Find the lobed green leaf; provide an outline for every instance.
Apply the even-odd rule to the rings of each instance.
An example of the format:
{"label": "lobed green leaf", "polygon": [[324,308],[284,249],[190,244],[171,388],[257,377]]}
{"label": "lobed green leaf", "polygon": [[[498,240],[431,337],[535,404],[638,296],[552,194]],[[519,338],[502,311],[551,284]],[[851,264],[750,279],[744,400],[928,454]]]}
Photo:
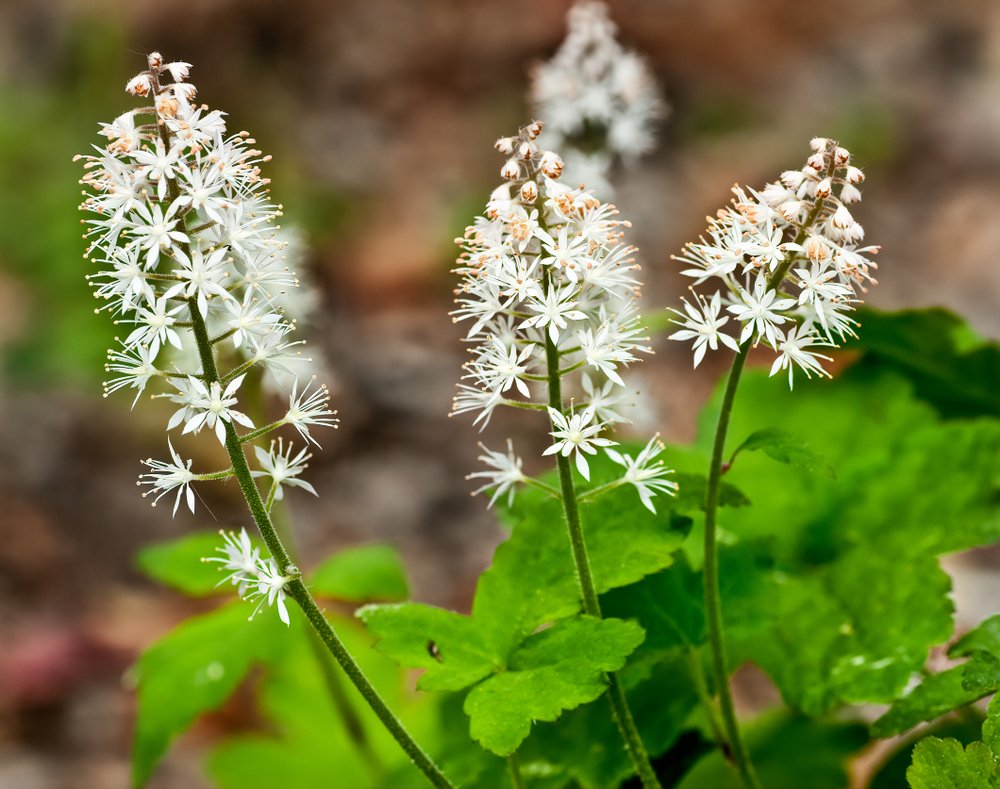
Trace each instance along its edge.
{"label": "lobed green leaf", "polygon": [[554,721],[566,710],[572,709],[599,697],[606,688],[605,672],[617,671],[623,667],[627,657],[643,640],[643,631],[638,625],[620,620],[579,616],[559,623],[528,638],[513,652],[508,667],[474,688],[466,698],[464,708],[470,719],[470,732],[473,738],[494,753],[504,756],[513,753],[528,735],[534,721]]}

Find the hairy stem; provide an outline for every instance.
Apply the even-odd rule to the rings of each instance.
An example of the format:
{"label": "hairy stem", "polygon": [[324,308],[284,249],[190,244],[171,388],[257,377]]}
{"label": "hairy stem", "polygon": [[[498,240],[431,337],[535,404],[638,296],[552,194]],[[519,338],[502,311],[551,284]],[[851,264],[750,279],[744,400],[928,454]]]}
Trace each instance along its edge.
{"label": "hairy stem", "polygon": [[748,342],[741,349],[734,359],[727,381],[715,435],[706,498],[706,510],[704,536],[704,564],[703,571],[705,607],[713,673],[731,756],[746,786],[757,789],[759,784],[737,722],[729,680],[724,640],[718,574],[717,529],[716,523],[724,448],[732,408],[739,381],[750,347]]}
{"label": "hairy stem", "polygon": [[[385,767],[374,749],[359,715],[347,693],[323,641],[315,630],[309,628],[308,632],[310,648],[316,659],[331,700],[348,736],[356,750],[367,764],[377,782],[383,779],[385,774]],[[291,526],[287,508],[278,503],[278,507],[273,507],[273,499],[278,486],[276,482],[269,493],[268,508],[277,531],[294,559],[297,554],[294,535]]]}
{"label": "hairy stem", "polygon": [[[580,587],[584,612],[589,615],[598,618],[602,616],[589,560],[569,458],[561,454],[556,455],[563,507],[569,535],[576,572]],[[660,785],[651,764],[629,708],[625,694],[614,674],[607,674],[608,696],[616,722],[625,742],[626,749],[635,766],[644,789],[660,789]],[[546,331],[545,347],[548,373],[549,406],[559,411],[563,409],[558,349]]]}

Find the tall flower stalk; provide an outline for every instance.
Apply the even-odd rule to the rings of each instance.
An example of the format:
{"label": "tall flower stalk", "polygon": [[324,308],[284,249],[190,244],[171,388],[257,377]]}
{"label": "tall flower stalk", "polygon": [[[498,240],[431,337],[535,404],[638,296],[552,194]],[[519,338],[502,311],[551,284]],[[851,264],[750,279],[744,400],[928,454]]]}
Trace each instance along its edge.
{"label": "tall flower stalk", "polygon": [[[863,172],[852,164],[850,152],[828,139],[818,138],[811,140],[812,153],[801,170],[785,171],[777,182],[767,184],[761,192],[734,186],[734,200],[712,220],[705,237],[689,245],[677,259],[687,267],[682,273],[695,279],[695,286],[710,282],[718,287],[709,297],[693,289],[693,301],[684,300],[684,310],[673,310],[680,328],[670,338],[680,341],[693,341],[694,365],[721,345],[736,352],[726,383],[713,442],[705,507],[704,560],[704,595],[714,678],[730,753],[747,787],[760,786],[737,722],[729,680],[718,579],[717,516],[729,421],[743,369],[751,348],[763,344],[778,353],[771,366],[771,376],[787,369],[790,388],[797,368],[807,376],[829,376],[822,363],[831,359],[816,349],[838,346],[859,324],[849,316],[873,279],[874,262],[870,258],[879,248],[859,246],[865,232],[846,206],[860,201]],[[734,336],[722,330],[732,319],[739,332]]]}
{"label": "tall flower stalk", "polygon": [[[175,512],[182,500],[194,512],[193,483],[235,478],[270,556],[263,559],[244,532],[227,536],[221,559],[239,593],[258,605],[254,611],[273,606],[286,624],[290,621],[285,599],[295,600],[320,640],[395,739],[434,786],[445,788],[452,784],[402,726],[349,653],[307,589],[272,521],[271,508],[284,486],[311,488],[300,478],[308,452],[267,438],[278,429],[292,426],[305,444],[315,444],[312,428],[337,426],[327,390],[308,381],[304,387],[293,374],[284,417],[257,427],[240,406],[241,386],[250,370],[291,375],[301,342],[290,339],[294,327],[277,305],[282,292],[298,283],[284,262],[283,244],[276,236],[280,207],[269,202],[268,184],[259,167],[268,160],[245,132],[228,136],[223,113],[194,104],[196,88],[187,81],[190,63],[164,63],[158,52],[150,54],[147,69],[126,83],[128,92],[153,101],[101,126],[108,143],[86,157],[84,183],[91,191],[81,207],[97,216],[85,221],[90,242],[86,255],[102,267],[90,278],[105,309],[134,330],[109,354],[107,394],[123,388],[135,391],[134,405],[154,380],[169,388],[163,395],[178,406],[166,429],[196,434],[207,427],[226,449],[231,466],[219,471],[196,474],[168,440],[170,459],[146,461],[150,470],[139,478],[158,497],[173,495]],[[168,344],[184,358],[197,358],[197,369],[184,369],[158,358]],[[237,358],[233,368],[223,369],[220,348],[230,343]],[[255,483],[255,475],[271,479],[266,501]],[[261,469],[251,471],[245,448],[252,447]]]}
{"label": "tall flower stalk", "polygon": [[[482,459],[490,469],[472,475],[486,482],[480,490],[494,489],[494,497],[514,494],[517,484],[536,484],[561,499],[585,614],[601,617],[597,588],[591,567],[573,472],[590,481],[589,459],[602,450],[625,470],[617,480],[583,494],[595,495],[620,485],[632,484],[645,507],[655,511],[653,496],[677,489],[658,455],[662,447],[655,436],[636,457],[610,449],[616,442],[606,436],[609,425],[624,420],[621,409],[622,371],[648,349],[638,321],[635,249],[622,240],[629,223],[618,218],[618,211],[583,188],[572,188],[559,181],[564,167],[558,154],[538,148],[541,123],[534,122],[512,137],[500,139],[495,146],[507,159],[500,172],[505,182],[493,192],[484,216],[478,217],[459,242],[463,249],[456,271],[463,278],[453,318],[470,323],[466,338],[475,345],[452,413],[479,412],[476,421],[485,427],[496,407],[505,406],[547,412],[552,443],[542,454],[555,457],[559,482],[558,489],[526,476],[509,440],[506,453],[487,450]],[[616,675],[607,676],[609,699],[628,752],[645,788],[659,786]]]}

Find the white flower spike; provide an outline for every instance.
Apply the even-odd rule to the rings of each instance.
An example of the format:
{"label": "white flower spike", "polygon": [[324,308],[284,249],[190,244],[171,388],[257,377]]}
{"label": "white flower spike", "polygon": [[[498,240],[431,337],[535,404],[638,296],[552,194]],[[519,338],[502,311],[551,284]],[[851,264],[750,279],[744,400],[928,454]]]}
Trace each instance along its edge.
{"label": "white flower spike", "polygon": [[[717,350],[720,344],[738,353],[746,344],[763,344],[777,352],[771,374],[787,369],[791,388],[796,368],[808,376],[829,376],[822,365],[831,358],[809,349],[816,347],[836,347],[857,325],[850,315],[869,284],[876,283],[871,272],[877,267],[871,257],[879,247],[858,247],[865,232],[844,204],[860,202],[861,171],[850,164],[850,153],[830,140],[818,137],[811,142],[813,152],[800,170],[787,171],[760,191],[734,186],[733,201],[711,221],[705,237],[688,245],[677,259],[685,267],[681,273],[695,280],[694,286],[711,283],[717,288],[709,297],[695,293],[695,305],[684,300],[684,311],[672,310],[680,327],[670,338],[681,341],[694,340],[694,362],[697,367],[708,350]],[[723,305],[734,321],[734,336],[726,332],[730,318],[720,315]]]}
{"label": "white flower spike", "polygon": [[[499,139],[497,149],[509,158],[503,177],[509,181],[493,191],[483,214],[457,242],[462,248],[456,271],[462,278],[453,319],[467,324],[466,339],[475,345],[451,413],[476,412],[475,423],[485,428],[498,406],[547,411],[553,443],[543,454],[572,457],[582,478],[590,480],[590,458],[616,442],[603,435],[611,424],[628,421],[621,414],[628,367],[650,351],[637,308],[640,283],[636,277],[635,249],[623,240],[630,223],[619,218],[617,208],[600,200],[584,186],[571,187],[561,180],[562,159],[537,145],[542,123],[533,122],[513,136]],[[490,506],[506,493],[511,500],[516,486],[527,479],[509,441],[507,454],[486,449],[480,459],[489,469],[468,476],[485,482],[475,493],[493,489]],[[556,405],[544,396],[554,375],[578,406]],[[640,490],[644,503],[657,492],[669,491],[655,479]],[[715,316],[720,326],[730,318],[717,318],[722,302],[715,301]],[[720,336],[706,336],[702,341],[715,348]],[[721,342],[736,344],[727,336]]]}
{"label": "white flower spike", "polygon": [[[87,277],[103,306],[130,332],[109,355],[105,395],[124,389],[135,393],[133,407],[149,388],[177,405],[166,426],[193,435],[208,427],[233,458],[234,447],[252,446],[259,470],[231,468],[199,475],[168,440],[169,460],[147,460],[138,483],[157,500],[173,493],[175,515],[183,500],[193,513],[196,504],[192,482],[225,479],[242,473],[271,479],[274,499],[282,498],[286,489],[297,488],[316,494],[311,485],[299,478],[311,455],[269,437],[270,432],[290,425],[314,445],[313,428],[337,425],[326,388],[301,385],[293,369],[302,370],[294,321],[288,318],[309,302],[291,295],[299,281],[288,265],[287,243],[279,233],[280,206],[272,203],[261,166],[269,160],[246,132],[228,133],[224,113],[193,104],[197,91],[187,80],[192,66],[182,61],[165,63],[159,52],[150,54],[147,69],[127,82],[126,91],[144,100],[143,105],[99,126],[102,144],[83,157],[86,197],[80,207],[91,215],[84,222],[88,258],[99,270]],[[288,622],[284,588],[294,575],[257,553],[245,531],[224,535],[223,564],[240,593],[276,607],[283,621]],[[285,416],[258,429],[246,415],[241,388],[248,382],[273,379],[290,404]],[[271,442],[266,451],[255,442]]]}

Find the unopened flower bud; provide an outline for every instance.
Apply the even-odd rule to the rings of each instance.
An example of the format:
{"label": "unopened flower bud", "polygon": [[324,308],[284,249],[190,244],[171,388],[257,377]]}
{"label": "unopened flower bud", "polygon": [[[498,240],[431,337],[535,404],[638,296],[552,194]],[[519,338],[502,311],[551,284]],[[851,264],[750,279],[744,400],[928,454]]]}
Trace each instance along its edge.
{"label": "unopened flower bud", "polygon": [[155,51],[148,54],[148,67],[151,69],[156,69],[161,67],[163,63],[162,55],[158,52]]}
{"label": "unopened flower bud", "polygon": [[855,223],[853,217],[848,209],[844,205],[840,205],[837,209],[832,218],[832,222],[833,226],[841,230],[845,230]]}
{"label": "unopened flower bud", "polygon": [[852,204],[861,201],[861,192],[852,184],[848,183],[843,186],[840,195],[841,202],[848,204]]}
{"label": "unopened flower bud", "polygon": [[543,122],[534,119],[524,130],[531,139],[535,139],[540,135],[543,128]]}
{"label": "unopened flower bud", "polygon": [[559,155],[552,151],[546,151],[542,156],[539,165],[540,171],[549,178],[558,179],[563,172],[564,164]]}
{"label": "unopened flower bud", "polygon": [[826,165],[825,156],[821,153],[816,153],[807,158],[807,166],[816,171],[822,171]]}
{"label": "unopened flower bud", "polygon": [[822,199],[828,197],[831,192],[832,184],[830,178],[828,177],[819,181],[816,186],[815,191],[816,197]]}
{"label": "unopened flower bud", "polygon": [[815,137],[810,142],[810,146],[813,151],[820,153],[825,152],[830,142],[829,139],[821,137]]}
{"label": "unopened flower bud", "polygon": [[788,189],[797,189],[802,183],[805,177],[801,170],[789,170],[781,173],[780,180]]}
{"label": "unopened flower bud", "polygon": [[126,85],[126,91],[134,95],[141,96],[145,96],[149,94],[151,86],[150,76],[144,72],[132,78]]}
{"label": "unopened flower bud", "polygon": [[859,184],[863,182],[865,178],[863,171],[859,168],[852,166],[848,166],[846,176],[848,181],[852,184]]}
{"label": "unopened flower bud", "polygon": [[508,155],[512,154],[514,149],[513,145],[514,141],[512,137],[504,137],[498,139],[495,144],[495,149],[503,155]]}
{"label": "unopened flower bud", "polygon": [[531,159],[537,151],[537,147],[530,141],[523,141],[518,150],[519,157],[526,161]]}
{"label": "unopened flower bud", "polygon": [[514,180],[518,178],[521,172],[520,164],[516,158],[511,158],[506,162],[501,170],[501,177],[507,180]]}
{"label": "unopened flower bud", "polygon": [[790,200],[779,205],[777,211],[786,221],[793,222],[798,220],[801,214],[803,203],[797,200]]}
{"label": "unopened flower bud", "polygon": [[521,187],[520,194],[523,201],[527,203],[534,203],[538,196],[538,189],[537,185],[534,181],[528,180]]}
{"label": "unopened flower bud", "polygon": [[835,161],[837,165],[846,165],[850,161],[851,155],[849,151],[842,147],[836,147],[834,154]]}

